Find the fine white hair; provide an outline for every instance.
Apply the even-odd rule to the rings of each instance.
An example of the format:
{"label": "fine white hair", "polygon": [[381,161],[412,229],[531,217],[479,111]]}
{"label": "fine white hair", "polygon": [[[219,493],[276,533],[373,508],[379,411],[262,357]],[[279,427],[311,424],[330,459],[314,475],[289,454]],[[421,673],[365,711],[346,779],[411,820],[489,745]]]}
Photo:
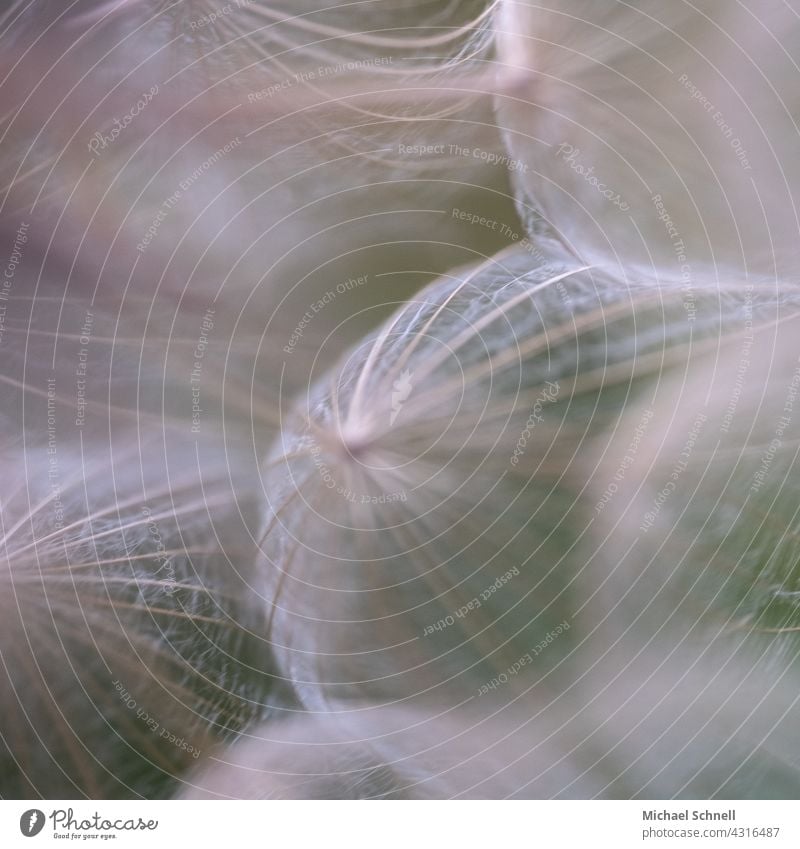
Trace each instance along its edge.
{"label": "fine white hair", "polygon": [[52,797],[774,797],[800,794],[796,683],[800,601],[797,461],[800,373],[797,355],[800,11],[779,0],[686,2],[371,0],[329,6],[309,0],[38,2],[12,1],[0,15],[0,336],[3,482],[0,486],[0,796]]}

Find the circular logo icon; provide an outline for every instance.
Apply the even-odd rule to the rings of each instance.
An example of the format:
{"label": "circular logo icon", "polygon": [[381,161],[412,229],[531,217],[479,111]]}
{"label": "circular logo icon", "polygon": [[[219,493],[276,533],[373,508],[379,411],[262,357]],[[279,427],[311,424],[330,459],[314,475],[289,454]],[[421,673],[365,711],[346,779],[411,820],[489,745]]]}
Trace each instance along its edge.
{"label": "circular logo icon", "polygon": [[29,837],[33,837],[39,834],[42,830],[45,824],[45,816],[42,810],[35,809],[30,809],[22,814],[20,821],[20,829],[23,835]]}

